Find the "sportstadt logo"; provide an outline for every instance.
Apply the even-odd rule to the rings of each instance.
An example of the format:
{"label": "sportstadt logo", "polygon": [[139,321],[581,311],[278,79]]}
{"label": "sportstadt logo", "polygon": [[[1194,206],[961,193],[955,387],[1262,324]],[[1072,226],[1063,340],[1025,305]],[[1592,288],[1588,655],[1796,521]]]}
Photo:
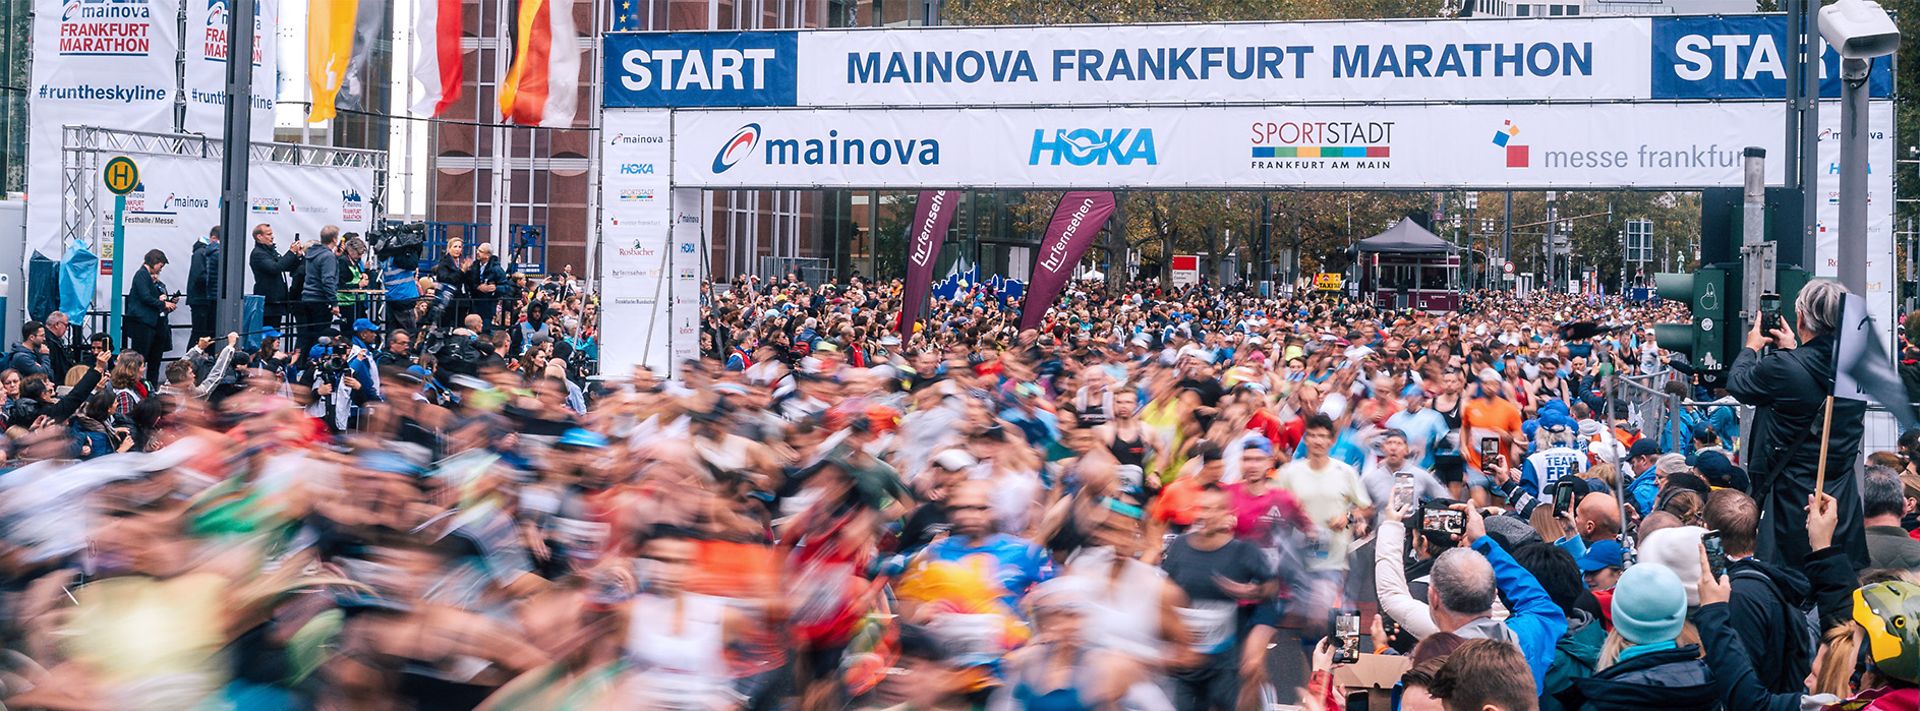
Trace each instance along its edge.
{"label": "sportstadt logo", "polygon": [[723,143],[712,164],[712,171],[717,174],[725,172],[751,153],[760,142],[761,126],[756,123],[750,123],[741,127],[733,136]]}
{"label": "sportstadt logo", "polygon": [[278,198],[266,197],[255,197],[250,200],[249,212],[255,214],[279,214],[282,201]]}
{"label": "sportstadt logo", "polygon": [[1157,165],[1157,154],[1152,130],[1147,128],[1133,129],[1099,129],[1079,128],[1075,129],[1054,129],[1049,137],[1047,129],[1035,129],[1030,152],[1029,165],[1042,165],[1043,153],[1048,154],[1048,165],[1060,165],[1064,162],[1076,166],[1103,165],[1128,165],[1140,160],[1149,165]]}
{"label": "sportstadt logo", "polygon": [[655,201],[655,191],[651,190],[637,189],[627,189],[619,191],[618,198],[619,202],[632,202],[649,203]]}
{"label": "sportstadt logo", "polygon": [[1495,145],[1504,149],[1506,168],[1528,168],[1530,161],[1529,145],[1514,143],[1515,138],[1519,132],[1519,128],[1510,120],[1505,120],[1502,127],[1496,131],[1492,140]]}
{"label": "sportstadt logo", "polygon": [[1342,121],[1282,120],[1278,121],[1256,121],[1251,124],[1250,166],[1259,169],[1383,169],[1391,166],[1394,121]]}
{"label": "sportstadt logo", "polygon": [[151,14],[147,0],[67,0],[62,6],[59,30],[57,36],[58,52],[63,55],[94,56],[141,56],[150,53],[152,38]]}

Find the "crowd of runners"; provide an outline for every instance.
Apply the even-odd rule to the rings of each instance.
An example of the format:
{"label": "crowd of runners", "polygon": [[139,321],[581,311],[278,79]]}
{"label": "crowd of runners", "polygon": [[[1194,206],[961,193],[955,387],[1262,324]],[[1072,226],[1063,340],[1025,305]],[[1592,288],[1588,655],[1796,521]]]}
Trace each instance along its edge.
{"label": "crowd of runners", "polygon": [[[1836,412],[1831,456],[1870,467],[1833,466],[1816,487],[1803,391],[1831,380],[1838,287],[1819,281],[1794,306],[1796,328],[1754,333],[1721,388],[1706,388],[1652,342],[1652,324],[1685,319],[1682,308],[1593,295],[1473,293],[1457,313],[1396,312],[1330,296],[1262,297],[1231,291],[1075,282],[1037,330],[1018,330],[1019,306],[982,285],[933,301],[924,320],[901,329],[898,282],[803,283],[789,276],[703,292],[702,359],[588,379],[572,353],[592,347],[593,299],[568,283],[504,290],[482,315],[431,310],[432,284],[405,325],[341,315],[338,337],[279,352],[279,339],[203,338],[152,381],[142,354],[81,338],[66,321],[29,324],[0,375],[8,415],[0,498],[0,703],[10,709],[1166,709],[1365,708],[1369,692],[1406,709],[1916,709],[1920,700],[1920,541],[1911,537],[1920,478],[1907,450],[1862,452],[1858,411]],[[1628,393],[1675,393],[1690,402],[1681,420],[1651,426]],[[1369,691],[1358,666],[1398,677]]]}

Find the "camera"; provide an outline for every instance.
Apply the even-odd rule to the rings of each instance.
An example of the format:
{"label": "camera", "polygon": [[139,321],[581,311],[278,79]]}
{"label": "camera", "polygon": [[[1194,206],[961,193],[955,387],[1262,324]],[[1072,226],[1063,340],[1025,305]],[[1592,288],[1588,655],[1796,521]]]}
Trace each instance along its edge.
{"label": "camera", "polygon": [[1818,13],[1818,27],[1821,37],[1834,48],[1843,59],[1870,59],[1891,54],[1897,50],[1901,37],[1899,30],[1890,16],[1880,4],[1871,0],[1842,0],[1821,8]]}
{"label": "camera", "polygon": [[394,268],[404,270],[416,270],[426,245],[427,227],[424,221],[400,224],[384,224],[374,228],[367,237],[368,247],[380,261],[391,260]]}

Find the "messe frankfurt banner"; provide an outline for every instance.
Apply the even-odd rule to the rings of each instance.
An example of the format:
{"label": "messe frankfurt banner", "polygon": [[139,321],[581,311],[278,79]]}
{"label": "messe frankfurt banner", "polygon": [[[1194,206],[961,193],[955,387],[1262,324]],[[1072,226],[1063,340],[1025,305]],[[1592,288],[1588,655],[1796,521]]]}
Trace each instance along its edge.
{"label": "messe frankfurt banner", "polygon": [[[1140,107],[1105,109],[685,110],[673,112],[672,184],[681,188],[1071,188],[1254,189],[1268,187],[1399,189],[1540,187],[1677,189],[1740,185],[1742,148],[1751,145],[1780,151],[1783,109],[1779,104],[1502,105],[1302,107]],[[1781,161],[1767,162],[1768,183],[1782,183]]]}
{"label": "messe frankfurt banner", "polygon": [[[1472,101],[1598,101],[1749,100],[1783,98],[1787,72],[1784,15],[1256,23],[608,34],[605,38],[605,107],[885,107]],[[1891,96],[1891,62],[1875,59],[1871,88],[1875,97]],[[1839,96],[1837,52],[1823,53],[1823,95]]]}

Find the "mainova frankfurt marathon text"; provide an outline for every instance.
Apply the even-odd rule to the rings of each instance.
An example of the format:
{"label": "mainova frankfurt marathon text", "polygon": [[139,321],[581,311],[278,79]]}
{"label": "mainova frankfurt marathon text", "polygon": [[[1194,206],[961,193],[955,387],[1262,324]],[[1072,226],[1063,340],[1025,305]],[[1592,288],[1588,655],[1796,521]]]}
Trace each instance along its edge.
{"label": "mainova frankfurt marathon text", "polygon": [[[959,82],[1040,82],[1037,66],[1045,66],[1053,82],[1210,80],[1224,76],[1235,80],[1304,78],[1316,46],[1206,46],[1115,49],[1052,49],[1044,65],[1037,64],[1030,50],[974,50],[848,53],[847,82],[855,84]],[[1516,42],[1424,44],[1335,45],[1330,49],[1333,78],[1432,77],[1592,76],[1593,42]]]}

